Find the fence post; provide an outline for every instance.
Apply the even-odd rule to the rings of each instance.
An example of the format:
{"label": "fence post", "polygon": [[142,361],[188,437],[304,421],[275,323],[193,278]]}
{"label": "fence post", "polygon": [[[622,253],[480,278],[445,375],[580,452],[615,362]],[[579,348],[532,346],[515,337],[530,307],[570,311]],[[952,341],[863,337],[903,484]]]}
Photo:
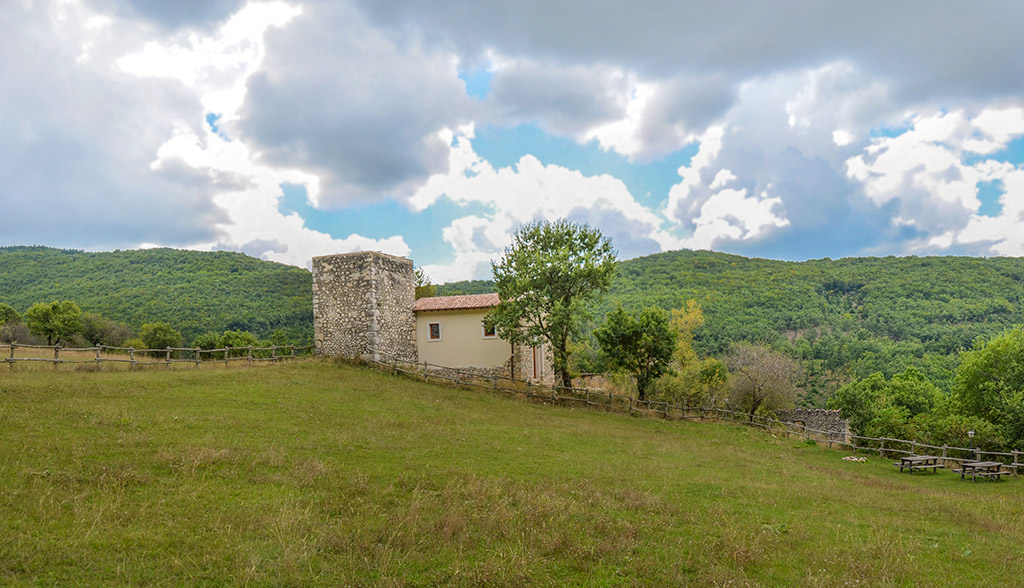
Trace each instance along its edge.
{"label": "fence post", "polygon": [[942,457],[945,459],[947,456],[948,449],[948,445],[944,444],[942,447]]}
{"label": "fence post", "polygon": [[277,347],[276,345],[272,345],[271,348],[272,354],[271,358],[273,364],[277,362],[277,356],[276,351]]}
{"label": "fence post", "polygon": [[981,456],[980,447],[976,448],[975,449],[974,451],[975,455],[975,461],[981,461]]}
{"label": "fence post", "polygon": [[880,439],[879,455],[884,458],[884,438]]}
{"label": "fence post", "polygon": [[248,348],[247,364],[251,364],[253,361],[253,347],[251,344]]}
{"label": "fence post", "polygon": [[54,355],[53,364],[54,368],[56,368],[60,360],[59,359],[59,354],[60,346],[59,344],[54,346]]}
{"label": "fence post", "polygon": [[295,354],[295,345],[293,344],[291,344],[290,349],[290,354],[291,358],[294,358]]}
{"label": "fence post", "polygon": [[230,347],[225,347],[224,352],[224,360],[225,366],[227,366],[229,361],[229,353]]}
{"label": "fence post", "polygon": [[194,355],[195,365],[197,368],[200,364],[201,360],[200,352],[201,354],[201,349],[197,347],[197,348],[194,349]]}
{"label": "fence post", "polygon": [[15,349],[17,346],[15,341],[11,341],[10,346],[9,364],[12,370],[15,363]]}
{"label": "fence post", "polygon": [[129,353],[130,365],[135,367],[136,363],[134,356],[134,349],[133,347],[129,347]]}
{"label": "fence post", "polygon": [[917,444],[916,440],[912,440],[914,441],[911,441],[911,455],[917,455]]}
{"label": "fence post", "polygon": [[96,348],[96,354],[95,361],[97,365],[98,367],[101,361],[101,351],[103,346],[99,344]]}
{"label": "fence post", "polygon": [[166,348],[165,357],[165,363],[169,368],[171,361],[171,349],[169,346]]}

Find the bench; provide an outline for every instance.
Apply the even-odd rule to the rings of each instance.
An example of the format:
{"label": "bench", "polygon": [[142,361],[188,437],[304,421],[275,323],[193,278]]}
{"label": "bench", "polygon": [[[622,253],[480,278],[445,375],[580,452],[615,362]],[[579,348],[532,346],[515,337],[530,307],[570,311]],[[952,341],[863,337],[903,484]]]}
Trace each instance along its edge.
{"label": "bench", "polygon": [[955,468],[951,470],[954,474],[960,473],[962,480],[967,475],[971,476],[973,481],[977,477],[983,477],[991,479],[998,480],[1001,475],[1009,474],[1009,472],[1001,471],[981,471],[970,469],[965,470],[961,468]]}
{"label": "bench", "polygon": [[911,473],[917,470],[926,470],[931,469],[937,472],[937,469],[946,467],[938,460],[941,458],[930,456],[909,456],[911,457],[902,458],[900,462],[893,463],[894,466],[899,468],[901,473],[906,469]]}

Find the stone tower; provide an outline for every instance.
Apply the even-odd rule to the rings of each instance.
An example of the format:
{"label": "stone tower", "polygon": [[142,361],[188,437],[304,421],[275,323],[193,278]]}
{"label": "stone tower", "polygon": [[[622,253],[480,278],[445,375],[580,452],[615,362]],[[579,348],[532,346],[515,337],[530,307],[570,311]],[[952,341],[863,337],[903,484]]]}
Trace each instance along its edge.
{"label": "stone tower", "polygon": [[417,362],[414,307],[415,299],[415,278],[412,260],[372,251],[313,257],[313,303],[315,342],[317,354],[378,360],[388,360],[391,356]]}

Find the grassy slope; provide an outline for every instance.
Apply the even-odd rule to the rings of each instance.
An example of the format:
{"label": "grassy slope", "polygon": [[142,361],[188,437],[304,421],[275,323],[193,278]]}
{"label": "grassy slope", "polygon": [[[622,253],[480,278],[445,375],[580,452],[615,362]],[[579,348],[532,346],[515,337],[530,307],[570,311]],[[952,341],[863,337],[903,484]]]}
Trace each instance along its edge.
{"label": "grassy slope", "polygon": [[354,368],[317,362],[264,368],[83,373],[45,370],[0,372],[0,585],[609,585],[938,585],[957,577],[961,585],[1017,585],[1024,566],[1017,555],[1024,536],[1024,481],[971,484],[950,474],[902,476],[883,458],[864,464],[842,462],[840,453],[725,424],[664,422],[532,404],[481,393],[436,387]]}

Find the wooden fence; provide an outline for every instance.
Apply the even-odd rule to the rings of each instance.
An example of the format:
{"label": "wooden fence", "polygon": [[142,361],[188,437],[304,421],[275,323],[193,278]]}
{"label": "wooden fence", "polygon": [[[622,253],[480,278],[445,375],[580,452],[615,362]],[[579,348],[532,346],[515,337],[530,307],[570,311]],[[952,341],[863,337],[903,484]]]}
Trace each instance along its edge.
{"label": "wooden fence", "polygon": [[169,347],[161,349],[138,349],[130,347],[103,346],[87,347],[65,347],[58,345],[31,345],[15,343],[0,344],[0,353],[3,361],[12,366],[20,362],[49,363],[55,367],[62,364],[89,364],[118,363],[132,366],[145,365],[170,365],[176,363],[189,363],[197,365],[211,362],[227,364],[233,361],[258,362],[278,362],[311,355],[313,346],[277,345],[266,347],[230,347],[206,350],[198,348]]}
{"label": "wooden fence", "polygon": [[988,460],[1002,462],[1014,470],[1024,469],[1023,452],[1018,451],[1000,452],[944,445],[936,446],[909,440],[869,437],[843,432],[818,430],[768,417],[711,406],[688,406],[659,401],[640,400],[631,396],[593,389],[534,383],[499,375],[483,375],[476,372],[422,362],[411,362],[380,352],[374,352],[382,358],[374,362],[379,368],[428,382],[432,381],[450,384],[460,387],[483,389],[524,395],[528,398],[563,404],[577,405],[606,411],[657,417],[669,420],[713,420],[734,422],[790,436],[807,439],[826,444],[830,448],[846,448],[854,452],[871,452],[883,457],[926,454],[941,457],[944,461],[953,463]]}

